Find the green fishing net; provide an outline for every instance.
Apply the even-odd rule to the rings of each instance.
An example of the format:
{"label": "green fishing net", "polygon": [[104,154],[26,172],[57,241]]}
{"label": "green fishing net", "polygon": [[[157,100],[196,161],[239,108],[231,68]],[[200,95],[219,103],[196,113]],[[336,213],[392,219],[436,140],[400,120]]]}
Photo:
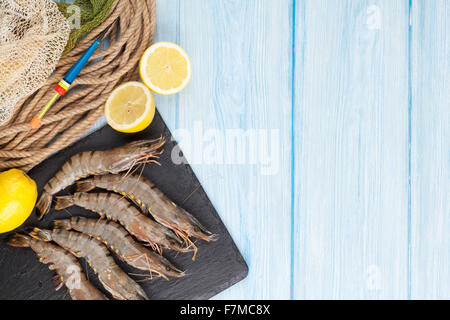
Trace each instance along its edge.
{"label": "green fishing net", "polygon": [[63,54],[67,53],[75,47],[78,40],[79,39],[87,34],[106,20],[110,13],[113,4],[115,0],[77,0],[72,3],[57,2],[59,9],[68,19],[72,19],[75,12],[74,11],[72,6],[74,5],[80,8],[80,28],[73,29],[71,33]]}

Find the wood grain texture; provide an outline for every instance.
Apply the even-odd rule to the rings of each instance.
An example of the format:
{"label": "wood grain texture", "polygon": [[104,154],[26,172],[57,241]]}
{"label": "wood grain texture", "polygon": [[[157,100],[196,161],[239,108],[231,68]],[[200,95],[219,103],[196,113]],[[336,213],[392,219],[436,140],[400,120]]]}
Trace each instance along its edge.
{"label": "wood grain texture", "polygon": [[450,299],[450,207],[449,203],[450,197],[450,74],[450,1],[441,1],[413,1],[412,17],[411,59],[412,81],[411,132],[412,136],[411,155],[411,178],[412,194],[411,217],[412,228],[411,255],[411,299]]}
{"label": "wood grain texture", "polygon": [[[290,24],[292,13],[292,1],[201,1],[159,0],[157,4],[157,25],[155,41],[171,41],[179,44],[189,53],[193,64],[193,77],[190,84],[181,94],[170,96],[154,95],[158,109],[170,130],[175,134],[177,129],[192,131],[196,123],[202,125],[204,130],[217,129],[223,138],[227,129],[235,130],[270,129],[278,130],[279,140],[279,170],[274,176],[261,175],[261,168],[252,164],[225,165],[221,164],[205,164],[201,159],[201,141],[196,141],[195,155],[181,145],[185,155],[238,246],[251,270],[248,278],[217,297],[219,299],[288,299],[290,291],[291,161],[291,129],[292,28]],[[106,124],[103,117],[87,134],[94,132]],[[216,141],[217,148],[225,150],[224,142]]]}
{"label": "wood grain texture", "polygon": [[[192,58],[194,75],[191,83],[181,94],[168,97],[155,95],[159,111],[173,133],[182,128],[192,133],[196,125],[220,131],[216,148],[226,150],[221,140],[229,129],[279,129],[280,169],[275,176],[263,176],[258,165],[207,164],[201,161],[203,136],[194,137],[196,148],[189,148],[188,141],[180,141],[185,155],[249,264],[249,278],[217,297],[234,299],[331,298],[381,299],[402,298],[450,298],[450,247],[449,172],[450,168],[449,123],[449,2],[445,0],[251,0],[158,0],[157,41],[173,41],[184,47]],[[102,119],[94,129],[104,124]]]}
{"label": "wood grain texture", "polygon": [[293,299],[386,299],[407,297],[408,275],[408,173],[409,154],[408,143],[408,51],[409,9],[408,1],[370,1],[313,0],[296,2],[294,143],[295,147],[295,192],[293,268]]}
{"label": "wood grain texture", "polygon": [[206,136],[193,138],[195,146],[189,150],[187,141],[180,141],[185,155],[239,247],[249,265],[250,273],[247,279],[217,297],[239,299],[276,299],[289,298],[290,260],[290,177],[291,119],[290,114],[291,48],[290,3],[286,1],[197,1],[158,1],[160,10],[175,11],[178,4],[180,15],[178,42],[190,55],[193,65],[193,78],[187,88],[175,100],[158,101],[158,106],[171,129],[180,128],[192,133],[196,125],[203,127],[203,133],[210,129],[218,129],[219,135],[214,139],[217,150],[225,150],[224,140],[227,129],[278,129],[280,149],[279,157],[280,167],[275,175],[263,176],[259,166],[248,164],[209,164],[200,158],[208,143]]}

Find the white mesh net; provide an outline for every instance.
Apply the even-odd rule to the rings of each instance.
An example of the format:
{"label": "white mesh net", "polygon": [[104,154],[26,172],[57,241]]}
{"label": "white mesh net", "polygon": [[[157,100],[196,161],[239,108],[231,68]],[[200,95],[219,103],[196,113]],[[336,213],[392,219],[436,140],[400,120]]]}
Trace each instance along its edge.
{"label": "white mesh net", "polygon": [[60,12],[56,4],[50,0],[0,0],[0,125],[9,120],[17,103],[43,86],[46,80],[50,76],[62,54],[70,33],[70,27],[68,21]]}

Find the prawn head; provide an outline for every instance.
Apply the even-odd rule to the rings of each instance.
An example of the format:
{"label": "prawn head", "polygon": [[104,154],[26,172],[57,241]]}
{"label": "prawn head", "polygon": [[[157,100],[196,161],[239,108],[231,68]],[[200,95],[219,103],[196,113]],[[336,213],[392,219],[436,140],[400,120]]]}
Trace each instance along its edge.
{"label": "prawn head", "polygon": [[25,235],[19,234],[17,234],[8,240],[8,245],[12,246],[13,247],[30,247],[31,243],[31,237]]}
{"label": "prawn head", "polygon": [[152,140],[144,140],[132,142],[126,145],[106,152],[103,159],[106,171],[115,174],[129,170],[131,170],[134,166],[149,163],[158,163],[157,160],[162,152],[161,148],[165,145],[165,139],[162,137]]}
{"label": "prawn head", "polygon": [[42,230],[38,228],[34,228],[29,234],[32,238],[45,242],[49,242],[52,241],[52,232],[48,230]]}

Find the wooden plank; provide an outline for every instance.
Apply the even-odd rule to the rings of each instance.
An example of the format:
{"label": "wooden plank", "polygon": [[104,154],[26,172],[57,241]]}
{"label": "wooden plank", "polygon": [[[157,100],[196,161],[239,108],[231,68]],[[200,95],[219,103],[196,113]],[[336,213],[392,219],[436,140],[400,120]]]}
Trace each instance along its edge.
{"label": "wooden plank", "polygon": [[[290,272],[290,218],[291,177],[290,173],[291,123],[291,46],[290,1],[209,1],[193,0],[179,2],[180,21],[179,30],[179,44],[191,55],[193,66],[193,77],[191,83],[177,98],[178,103],[158,100],[158,106],[175,135],[178,135],[185,155],[249,264],[250,271],[249,278],[216,298],[221,299],[276,299],[289,298]],[[275,130],[275,141],[268,141],[275,154],[274,164],[278,160],[278,167],[272,175],[264,175],[264,165],[252,164],[247,154],[255,155],[246,135],[256,128],[268,133],[270,128]],[[212,152],[208,140],[215,141],[216,151],[227,156],[245,156],[241,164],[238,158],[230,164],[201,156]],[[243,150],[227,150],[225,140],[227,134],[233,134],[232,130],[245,141]],[[172,114],[176,114],[175,118],[165,116],[166,108]],[[261,155],[256,155],[258,161],[267,159]],[[184,129],[185,136],[179,131],[174,128]],[[192,139],[190,144],[186,135]]]}
{"label": "wooden plank", "polygon": [[293,298],[346,299],[406,298],[408,283],[408,206],[409,189],[408,52],[409,1],[367,1],[311,0],[296,2],[294,143],[295,149],[295,201],[293,263]]}
{"label": "wooden plank", "polygon": [[[156,32],[154,42],[165,41],[179,43],[180,12],[180,0],[157,0],[157,19]],[[178,95],[165,96],[154,94],[155,101],[158,109],[171,130],[175,130],[177,127],[178,99]]]}
{"label": "wooden plank", "polygon": [[[157,26],[155,41],[169,41],[177,43],[186,49],[192,58],[194,75],[191,83],[181,94],[167,97],[155,95],[157,107],[171,131],[176,134],[178,129],[192,131],[195,124],[201,124],[206,129],[217,129],[224,137],[226,129],[242,129],[246,135],[253,129],[278,129],[279,169],[275,175],[261,175],[261,166],[249,164],[247,160],[238,165],[218,164],[207,165],[198,159],[198,148],[190,153],[186,145],[185,155],[241,250],[250,266],[250,274],[247,280],[222,294],[217,299],[274,299],[289,298],[290,254],[290,167],[291,87],[291,35],[290,16],[292,12],[292,1],[280,3],[264,1],[238,2],[157,0]],[[98,130],[106,123],[103,117],[88,133]],[[224,144],[218,143],[218,149],[226,150]]]}
{"label": "wooden plank", "polygon": [[412,12],[411,62],[412,78],[412,110],[411,180],[412,188],[411,221],[412,225],[411,252],[411,297],[415,299],[450,299],[450,207],[449,202],[450,190],[449,183],[450,161],[450,80],[449,76],[450,68],[450,5],[448,0],[434,1],[413,1]]}
{"label": "wooden plank", "polygon": [[[180,14],[179,10],[180,6],[180,0],[157,0],[157,22],[154,43],[160,41],[168,41],[176,43],[179,41],[179,22]],[[165,121],[176,126],[171,128],[176,128],[177,108],[158,108]],[[163,96],[155,94],[154,96],[157,106],[177,106],[178,96]],[[86,136],[102,128],[106,123],[105,117],[103,115],[96,123],[84,136]],[[106,40],[101,46],[106,47],[109,45]],[[66,2],[73,2],[73,0],[63,0]]]}

